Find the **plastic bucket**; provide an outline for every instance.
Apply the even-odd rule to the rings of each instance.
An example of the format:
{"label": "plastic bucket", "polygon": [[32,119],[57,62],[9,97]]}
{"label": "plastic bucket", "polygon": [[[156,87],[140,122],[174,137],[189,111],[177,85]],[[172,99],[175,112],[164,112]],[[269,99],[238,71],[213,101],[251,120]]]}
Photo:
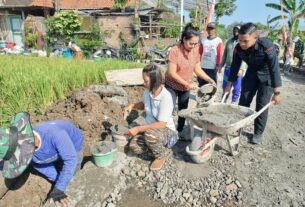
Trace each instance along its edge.
{"label": "plastic bucket", "polygon": [[102,60],[102,58],[98,56],[94,56],[93,59],[94,57],[94,62],[101,62]]}
{"label": "plastic bucket", "polygon": [[193,151],[190,150],[190,146],[187,146],[186,149],[187,154],[189,155],[194,162],[199,164],[202,163],[203,163],[209,160],[214,150],[214,148],[217,138],[213,138],[205,141],[205,145],[199,150]]}
{"label": "plastic bucket", "polygon": [[72,58],[73,57],[73,53],[72,52],[69,48],[65,48],[63,51],[63,57],[66,58]]}
{"label": "plastic bucket", "polygon": [[113,140],[116,144],[121,152],[121,150],[123,150],[128,143],[129,141],[129,137],[123,134],[126,133],[128,130],[128,128],[119,125],[115,125],[110,128]]}
{"label": "plastic bucket", "polygon": [[[117,151],[117,147],[115,143],[111,141],[100,141],[89,147],[93,156],[93,160],[96,166],[97,165],[99,167],[106,167],[111,165],[114,159],[115,155]],[[102,148],[102,150],[98,150],[101,148]]]}

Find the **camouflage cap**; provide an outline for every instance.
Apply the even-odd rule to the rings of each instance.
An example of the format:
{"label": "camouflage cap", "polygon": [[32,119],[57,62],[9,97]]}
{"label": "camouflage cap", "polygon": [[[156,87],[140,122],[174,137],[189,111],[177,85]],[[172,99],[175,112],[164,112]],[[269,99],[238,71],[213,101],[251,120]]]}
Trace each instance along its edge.
{"label": "camouflage cap", "polygon": [[4,160],[3,167],[3,177],[10,179],[15,178],[23,173],[30,163],[35,150],[34,141],[34,137],[30,120],[30,114],[26,112],[22,112],[17,114],[12,118],[10,127],[5,129],[6,128],[0,128],[0,159],[2,158]]}

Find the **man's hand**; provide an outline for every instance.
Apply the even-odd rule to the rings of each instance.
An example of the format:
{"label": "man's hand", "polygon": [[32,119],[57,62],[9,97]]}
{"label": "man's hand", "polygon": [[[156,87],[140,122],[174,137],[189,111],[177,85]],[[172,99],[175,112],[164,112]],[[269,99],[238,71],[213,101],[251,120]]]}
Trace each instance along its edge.
{"label": "man's hand", "polygon": [[216,66],[215,71],[216,72],[221,73],[222,69],[221,66]]}
{"label": "man's hand", "polygon": [[281,100],[280,96],[278,95],[273,95],[272,100],[272,102],[276,105],[280,104]]}
{"label": "man's hand", "polygon": [[136,135],[140,132],[140,130],[139,125],[138,127],[134,127],[130,129],[129,130],[125,135],[131,136],[132,137]]}
{"label": "man's hand", "polygon": [[49,196],[49,202],[52,203],[53,203],[58,207],[62,206],[67,207],[73,204],[72,203],[72,202],[64,192],[60,190],[55,187],[54,188],[50,193]]}
{"label": "man's hand", "polygon": [[243,71],[244,70],[240,69],[237,75],[238,77],[242,76],[243,72]]}

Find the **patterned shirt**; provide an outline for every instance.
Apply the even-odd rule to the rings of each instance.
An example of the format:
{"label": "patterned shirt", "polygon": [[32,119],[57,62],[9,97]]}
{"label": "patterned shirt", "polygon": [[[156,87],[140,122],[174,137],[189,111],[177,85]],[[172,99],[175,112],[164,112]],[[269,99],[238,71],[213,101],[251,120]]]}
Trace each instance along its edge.
{"label": "patterned shirt", "polygon": [[[168,60],[172,63],[176,64],[177,66],[177,74],[188,83],[192,83],[193,75],[196,64],[200,62],[200,57],[198,48],[195,48],[190,51],[187,51],[182,44],[179,44],[175,46],[170,50]],[[165,84],[176,90],[182,91],[186,91],[187,89],[181,84],[175,81],[167,72],[165,76]]]}

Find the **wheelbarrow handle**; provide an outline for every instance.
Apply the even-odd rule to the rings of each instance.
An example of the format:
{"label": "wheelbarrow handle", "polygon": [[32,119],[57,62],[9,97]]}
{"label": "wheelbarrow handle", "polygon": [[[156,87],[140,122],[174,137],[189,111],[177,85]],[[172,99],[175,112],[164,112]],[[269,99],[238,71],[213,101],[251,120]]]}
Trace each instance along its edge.
{"label": "wheelbarrow handle", "polygon": [[225,103],[225,101],[229,93],[227,92],[225,92],[222,98],[221,103]]}
{"label": "wheelbarrow handle", "polygon": [[255,119],[256,118],[260,115],[271,106],[274,104],[274,101],[271,101],[267,104],[261,109],[257,112],[255,113],[253,118]]}

